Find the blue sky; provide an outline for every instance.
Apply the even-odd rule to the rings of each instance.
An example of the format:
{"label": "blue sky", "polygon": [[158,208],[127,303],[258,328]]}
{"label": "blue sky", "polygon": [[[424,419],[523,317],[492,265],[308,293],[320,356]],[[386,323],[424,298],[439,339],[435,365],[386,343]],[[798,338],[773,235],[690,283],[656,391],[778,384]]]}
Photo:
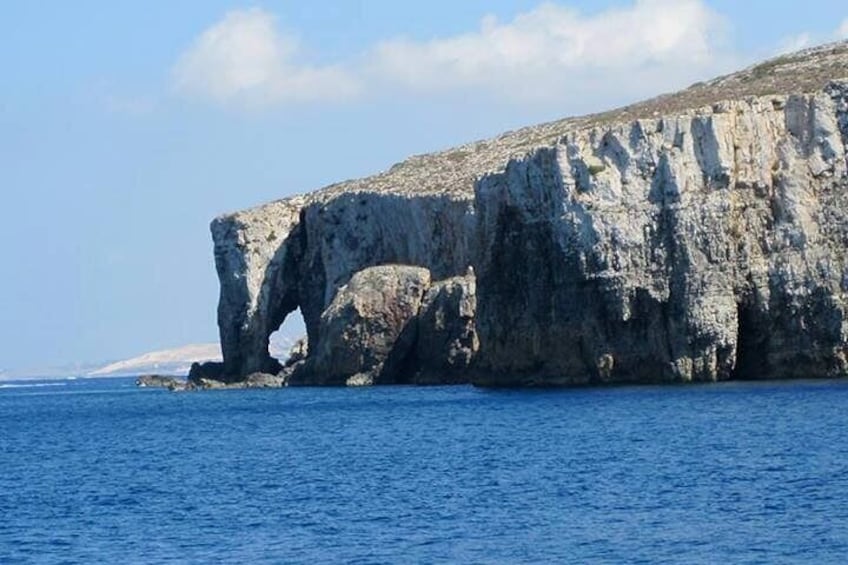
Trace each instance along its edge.
{"label": "blue sky", "polygon": [[393,1],[298,2],[156,1],[137,2],[8,0],[0,6],[0,178],[4,211],[0,229],[4,256],[0,264],[0,370],[129,357],[150,350],[216,340],[217,284],[207,223],[216,215],[381,170],[409,155],[434,150],[532,123],[605,108],[684,86],[792,48],[848,37],[848,9],[843,2],[810,0],[806,2],[674,0],[608,1],[432,1],[417,4]]}

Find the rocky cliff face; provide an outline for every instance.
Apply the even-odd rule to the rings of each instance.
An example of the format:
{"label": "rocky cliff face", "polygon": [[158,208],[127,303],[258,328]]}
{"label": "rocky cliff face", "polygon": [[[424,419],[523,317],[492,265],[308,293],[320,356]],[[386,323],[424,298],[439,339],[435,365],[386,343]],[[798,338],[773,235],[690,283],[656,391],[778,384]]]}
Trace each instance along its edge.
{"label": "rocky cliff face", "polygon": [[[268,337],[291,311],[300,306],[307,326],[311,353],[298,377],[300,384],[347,382],[348,369],[331,377],[328,368],[351,353],[339,336],[354,326],[367,334],[354,345],[360,352],[378,338],[388,343],[367,368],[359,362],[356,374],[380,375],[373,382],[429,382],[473,380],[482,385],[555,385],[596,382],[640,382],[834,376],[846,373],[848,262],[848,80],[848,45],[842,43],[786,57],[678,93],[605,114],[537,126],[439,154],[414,158],[378,175],[214,220],[212,227],[221,292],[219,320],[226,375],[235,380],[255,371],[275,372],[280,368],[267,352]],[[405,284],[383,285],[379,305],[407,304],[402,324],[426,328],[405,345],[404,361],[387,374],[384,365],[403,328],[388,329],[331,314],[358,297],[338,295],[356,274],[376,265],[405,264],[428,269],[412,305]],[[425,307],[438,294],[440,307]]]}
{"label": "rocky cliff face", "polygon": [[472,260],[469,236],[472,232],[473,211],[470,193],[463,198],[449,195],[407,196],[361,192],[317,195],[309,202],[300,197],[214,220],[212,225],[216,263],[221,286],[218,314],[224,360],[224,374],[232,379],[253,372],[276,372],[277,364],[268,354],[268,338],[280,325],[287,315],[299,307],[304,317],[311,351],[320,351],[322,338],[320,331],[322,314],[331,303],[338,289],[348,283],[354,274],[368,267],[385,264],[402,264],[426,267],[437,280],[465,273]]}
{"label": "rocky cliff face", "polygon": [[848,281],[848,191],[845,146],[848,137],[845,82],[807,96],[775,96],[723,103],[692,113],[570,133],[557,145],[510,164],[505,172],[482,179],[477,188],[481,250],[478,265],[479,382],[490,384],[553,384],[602,381],[679,381],[845,374],[846,362],[845,286]]}

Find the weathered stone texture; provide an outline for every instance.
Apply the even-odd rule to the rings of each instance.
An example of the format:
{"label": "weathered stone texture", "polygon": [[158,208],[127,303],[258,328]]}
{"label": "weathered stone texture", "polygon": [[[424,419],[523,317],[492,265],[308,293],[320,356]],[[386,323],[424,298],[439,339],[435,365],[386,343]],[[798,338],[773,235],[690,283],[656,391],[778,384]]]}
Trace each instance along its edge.
{"label": "weathered stone texture", "polygon": [[476,302],[476,280],[473,274],[448,279],[434,283],[427,292],[423,300],[418,320],[418,331],[414,362],[411,364],[412,382],[416,384],[451,384],[468,382],[470,368],[479,348],[475,324]]}
{"label": "weathered stone texture", "polygon": [[475,381],[480,384],[563,384],[614,381],[708,381],[732,378],[767,378],[844,375],[846,331],[843,281],[846,265],[848,194],[845,145],[846,84],[834,84],[825,92],[807,96],[772,97],[730,102],[678,116],[573,132],[555,146],[510,163],[504,173],[489,176],[478,184],[477,197],[481,250],[478,265],[478,328],[481,344]]}
{"label": "weathered stone texture", "polygon": [[[299,306],[305,318],[309,342],[308,358],[284,369],[291,383],[461,382],[471,377],[481,385],[555,385],[602,382],[708,381],[732,378],[843,376],[846,370],[848,250],[848,82],[839,79],[848,76],[848,42],[782,58],[667,96],[612,112],[527,128],[441,153],[415,157],[383,173],[217,219],[212,227],[221,293],[218,313],[224,359],[223,380],[238,380],[255,371],[275,373],[281,366],[268,355],[268,336]],[[388,264],[426,268],[412,291],[405,266],[374,272],[369,268]]]}
{"label": "weathered stone texture", "polygon": [[395,382],[396,371],[392,364],[402,364],[414,345],[417,330],[415,322],[425,293],[430,284],[430,273],[427,269],[390,265],[362,270],[354,275],[346,285],[341,288],[328,308],[322,314],[319,329],[320,340],[316,349],[310,352],[301,383],[294,379],[293,384],[342,385],[349,384],[390,384]]}

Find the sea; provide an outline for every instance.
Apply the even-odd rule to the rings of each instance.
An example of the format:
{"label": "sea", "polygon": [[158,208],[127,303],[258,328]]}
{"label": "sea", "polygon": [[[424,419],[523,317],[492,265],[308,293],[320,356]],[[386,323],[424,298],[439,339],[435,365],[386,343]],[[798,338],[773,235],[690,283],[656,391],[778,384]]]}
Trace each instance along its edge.
{"label": "sea", "polygon": [[0,382],[0,563],[845,563],[848,559],[848,381],[808,381],[535,390],[484,390],[471,387],[241,390],[176,393],[135,387],[131,379]]}

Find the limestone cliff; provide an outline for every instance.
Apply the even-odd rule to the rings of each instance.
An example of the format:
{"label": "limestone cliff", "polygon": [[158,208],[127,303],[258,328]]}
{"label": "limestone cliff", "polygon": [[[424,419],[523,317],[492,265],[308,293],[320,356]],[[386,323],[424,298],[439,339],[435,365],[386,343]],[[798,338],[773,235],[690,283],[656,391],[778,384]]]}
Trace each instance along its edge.
{"label": "limestone cliff", "polygon": [[[840,43],[780,58],[686,90],[611,112],[531,127],[441,153],[411,158],[382,174],[215,219],[212,228],[221,293],[218,313],[226,377],[232,380],[257,371],[276,372],[280,367],[267,353],[268,337],[297,306],[306,321],[311,358],[341,346],[325,321],[338,291],[357,273],[375,265],[400,264],[426,268],[433,282],[476,272],[475,313],[453,307],[465,337],[443,340],[428,330],[417,338],[422,344],[443,343],[475,358],[430,349],[398,369],[439,381],[428,358],[465,359],[458,367],[480,385],[554,385],[594,382],[718,380],[732,378],[837,376],[846,373],[848,262],[848,79],[848,44]],[[301,383],[323,382],[317,373],[301,373]],[[416,301],[418,323],[431,319]],[[383,374],[384,382],[403,381]]]}

